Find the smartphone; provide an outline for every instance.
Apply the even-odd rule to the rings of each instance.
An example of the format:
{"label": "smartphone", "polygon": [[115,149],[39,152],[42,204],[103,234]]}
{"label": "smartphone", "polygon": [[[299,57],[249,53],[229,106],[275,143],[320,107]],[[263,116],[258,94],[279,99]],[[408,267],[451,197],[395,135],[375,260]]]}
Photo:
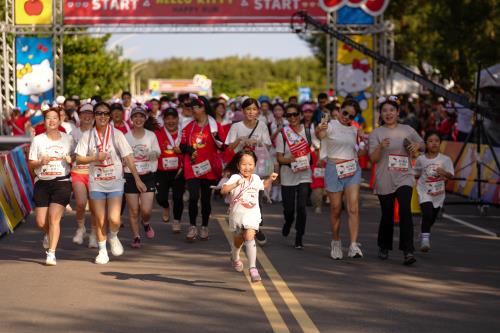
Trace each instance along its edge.
{"label": "smartphone", "polygon": [[330,119],[330,115],[329,114],[325,112],[325,113],[322,114],[321,119],[321,123],[328,123]]}

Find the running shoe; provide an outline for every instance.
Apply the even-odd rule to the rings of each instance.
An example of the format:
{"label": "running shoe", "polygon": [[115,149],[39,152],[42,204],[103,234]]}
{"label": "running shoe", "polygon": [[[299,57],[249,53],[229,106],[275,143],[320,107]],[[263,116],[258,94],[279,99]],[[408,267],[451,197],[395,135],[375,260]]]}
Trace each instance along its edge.
{"label": "running shoe", "polygon": [[240,260],[234,260],[233,261],[232,256],[230,256],[231,264],[232,262],[232,267],[238,272],[242,272],[244,270],[244,266],[242,261]]}
{"label": "running shoe", "polygon": [[378,257],[382,260],[387,260],[389,256],[389,251],[387,249],[379,248]]}
{"label": "running shoe", "polygon": [[72,241],[77,244],[80,245],[84,244],[83,243],[86,231],[86,229],[83,225],[83,227],[78,227]]}
{"label": "running shoe", "polygon": [[174,220],[172,224],[172,232],[176,234],[180,233],[181,231],[181,225],[180,221],[176,220]]}
{"label": "running shoe", "polygon": [[255,267],[249,269],[249,272],[251,279],[252,282],[258,282],[262,280],[257,268]]}
{"label": "running shoe", "polygon": [[141,248],[141,242],[140,237],[135,237],[133,240],[133,241],[130,246],[133,248],[137,249]]}
{"label": "running shoe", "polygon": [[408,252],[406,253],[404,253],[404,260],[403,264],[407,266],[411,265],[416,262],[416,260],[413,254],[414,253]]}
{"label": "running shoe", "polygon": [[330,254],[333,259],[338,260],[342,259],[343,257],[341,241],[340,240],[338,241],[332,240],[331,243],[331,252]]}
{"label": "running shoe", "polygon": [[149,222],[148,224],[144,224],[144,230],[147,238],[149,239],[153,239],[155,235],[155,233],[153,229],[150,224]]}
{"label": "running shoe", "polygon": [[91,232],[89,236],[88,247],[89,248],[98,248],[97,238],[95,232]]}
{"label": "running shoe", "polygon": [[110,245],[111,251],[111,253],[115,256],[121,256],[124,252],[123,246],[122,245],[120,241],[117,237],[112,238],[108,237],[108,241]]}
{"label": "running shoe", "polygon": [[429,252],[429,251],[431,248],[430,243],[430,239],[428,238],[422,238],[421,241],[420,250],[423,252]]}
{"label": "running shoe", "polygon": [[255,239],[258,245],[263,246],[267,243],[267,238],[266,236],[261,229],[259,229],[256,234],[255,237]]}
{"label": "running shoe", "polygon": [[295,249],[303,249],[304,247],[302,241],[302,237],[298,236],[296,236],[294,248],[295,246]]}
{"label": "running shoe", "polygon": [[363,254],[359,246],[361,245],[358,243],[351,243],[351,244],[348,251],[348,257],[353,258],[362,258],[363,256]]}
{"label": "running shoe", "polygon": [[46,250],[49,248],[49,239],[47,234],[44,234],[44,237],[42,243],[43,248]]}
{"label": "running shoe", "polygon": [[95,259],[95,263],[98,264],[106,264],[109,262],[109,258],[108,254],[106,250],[100,250],[96,258]]}
{"label": "running shoe", "polygon": [[199,236],[200,240],[204,240],[205,241],[209,239],[209,232],[208,227],[204,226],[203,225],[200,229],[200,231]]}
{"label": "running shoe", "polygon": [[47,251],[46,252],[46,265],[49,266],[56,266],[56,260],[55,253]]}
{"label": "running shoe", "polygon": [[188,232],[186,236],[186,240],[190,242],[192,242],[196,240],[198,232],[196,226],[190,225]]}

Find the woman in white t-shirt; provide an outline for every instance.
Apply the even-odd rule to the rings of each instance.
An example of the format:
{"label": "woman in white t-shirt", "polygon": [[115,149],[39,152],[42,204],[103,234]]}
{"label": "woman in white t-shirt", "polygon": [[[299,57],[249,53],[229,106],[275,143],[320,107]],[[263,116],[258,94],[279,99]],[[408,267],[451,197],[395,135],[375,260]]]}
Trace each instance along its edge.
{"label": "woman in white t-shirt", "polygon": [[[236,153],[245,148],[253,151],[258,144],[269,149],[272,144],[270,139],[268,127],[264,121],[258,120],[259,112],[259,105],[258,101],[252,98],[247,98],[242,101],[241,107],[243,111],[244,117],[243,121],[233,123],[226,138],[225,143],[228,147],[226,149],[232,150]],[[267,241],[265,235],[262,230],[262,228],[260,228],[256,236],[257,241],[262,247]]]}
{"label": "woman in white t-shirt", "polygon": [[276,148],[277,160],[280,165],[280,179],[285,222],[282,229],[282,235],[286,237],[290,232],[291,228],[295,220],[296,237],[295,240],[295,248],[302,249],[303,245],[302,241],[306,225],[306,204],[309,193],[310,185],[312,181],[311,174],[311,150],[307,140],[306,132],[303,124],[301,124],[299,106],[294,104],[288,104],[285,110],[285,117],[288,119],[289,125],[285,125],[276,139]]}
{"label": "woman in white t-shirt", "polygon": [[151,215],[156,187],[155,173],[157,169],[158,161],[158,157],[161,153],[157,138],[152,130],[154,130],[155,118],[149,118],[144,108],[140,106],[136,106],[131,111],[131,119],[133,126],[131,130],[125,136],[134,153],[134,159],[135,167],[142,181],[146,185],[147,191],[141,193],[137,187],[133,175],[128,167],[125,167],[125,184],[124,188],[129,214],[129,221],[133,236],[132,248],[141,248],[141,243],[138,220],[140,215],[141,221],[147,238],[152,239],[155,234],[153,229],[150,224]]}
{"label": "woman in white t-shirt", "polygon": [[[362,111],[355,100],[349,99],[343,102],[338,118],[327,123],[323,122],[318,125],[317,132],[318,137],[322,139],[322,150],[328,158],[324,176],[325,185],[330,201],[330,219],[332,231],[331,252],[331,257],[337,260],[343,258],[340,230],[342,207],[342,197],[346,197],[350,240],[350,244],[347,257],[360,259],[363,255],[357,241],[359,230],[359,194],[361,179],[361,169],[358,160],[358,150],[365,147],[363,142],[358,143],[358,138],[362,137],[362,133],[353,125],[353,119]],[[367,152],[363,148],[362,153]]]}
{"label": "woman in white t-shirt", "polygon": [[55,253],[60,235],[60,221],[64,213],[65,207],[69,203],[71,195],[70,168],[72,159],[73,143],[71,136],[58,130],[61,123],[60,112],[56,109],[48,109],[44,114],[44,124],[46,128],[46,132],[34,137],[30,147],[29,156],[29,166],[36,173],[34,191],[35,215],[35,220],[38,227],[44,231],[43,247],[47,250],[46,255],[46,265],[56,266],[56,260]]}
{"label": "woman in white t-shirt", "polygon": [[95,128],[84,133],[75,150],[78,164],[90,164],[89,173],[89,183],[90,203],[92,218],[96,226],[99,252],[94,262],[98,264],[105,264],[109,262],[108,252],[106,248],[106,220],[109,224],[109,240],[112,254],[118,256],[123,254],[123,247],[117,236],[121,223],[121,208],[124,186],[122,159],[134,176],[137,187],[141,193],[147,190],[146,186],[141,180],[134,164],[133,152],[124,135],[109,124],[111,111],[109,104],[101,102],[94,106]]}
{"label": "woman in white t-shirt", "polygon": [[229,194],[229,228],[233,233],[233,241],[231,244],[231,260],[234,269],[240,273],[243,269],[243,264],[239,256],[240,250],[244,242],[249,265],[249,272],[252,282],[257,282],[262,280],[256,267],[256,252],[255,236],[259,228],[261,220],[261,212],[259,206],[259,192],[270,186],[272,181],[276,179],[278,175],[274,172],[267,180],[262,181],[258,175],[254,174],[257,158],[254,152],[250,150],[242,150],[236,154],[227,167],[232,176],[222,185],[221,194],[224,195]]}
{"label": "woman in white t-shirt", "polygon": [[424,155],[420,155],[417,159],[415,168],[420,177],[417,183],[417,190],[422,214],[421,237],[421,251],[426,252],[430,251],[430,234],[431,228],[437,218],[440,208],[443,206],[445,198],[445,182],[454,176],[454,169],[452,160],[447,156],[440,153],[440,148],[441,140],[439,134],[433,131],[430,131],[425,134],[424,141],[426,145],[426,151]]}

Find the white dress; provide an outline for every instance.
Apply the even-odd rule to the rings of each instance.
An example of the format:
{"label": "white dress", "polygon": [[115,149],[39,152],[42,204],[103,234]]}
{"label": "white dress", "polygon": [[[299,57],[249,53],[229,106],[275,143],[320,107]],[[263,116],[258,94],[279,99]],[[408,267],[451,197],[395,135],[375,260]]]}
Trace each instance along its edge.
{"label": "white dress", "polygon": [[[229,194],[229,228],[233,233],[239,229],[248,229],[259,230],[259,225],[261,221],[261,216],[259,204],[259,191],[264,189],[264,185],[263,182],[258,175],[253,174],[250,181],[247,180],[242,184],[233,189]],[[230,185],[239,181],[243,177],[239,174],[234,174],[228,180],[225,185]]]}

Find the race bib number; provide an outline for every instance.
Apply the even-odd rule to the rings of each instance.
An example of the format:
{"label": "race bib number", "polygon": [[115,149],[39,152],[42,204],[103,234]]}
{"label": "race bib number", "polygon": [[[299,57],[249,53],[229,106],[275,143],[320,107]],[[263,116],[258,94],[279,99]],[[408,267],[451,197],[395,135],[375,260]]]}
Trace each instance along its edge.
{"label": "race bib number", "polygon": [[299,172],[306,170],[310,168],[308,156],[306,155],[305,155],[295,159],[295,161],[291,163],[291,166],[292,172],[296,173]]}
{"label": "race bib number", "polygon": [[42,166],[41,171],[41,176],[49,177],[53,176],[60,177],[58,176],[63,176],[65,173],[65,169],[62,160],[52,160],[46,165]]}
{"label": "race bib number", "polygon": [[313,177],[314,176],[316,178],[324,178],[325,174],[325,168],[318,168],[318,167],[314,169]]}
{"label": "race bib number", "polygon": [[206,160],[202,162],[194,165],[192,167],[194,173],[196,177],[199,177],[204,175],[210,172],[211,170],[211,166],[209,161],[207,160]]}
{"label": "race bib number", "polygon": [[342,179],[353,176],[356,173],[357,169],[357,165],[356,160],[349,160],[344,162],[336,164],[337,173],[339,179]]}
{"label": "race bib number", "polygon": [[150,170],[150,165],[149,161],[135,161],[135,166],[137,170],[138,174],[143,175],[148,173],[152,170]]}
{"label": "race bib number", "polygon": [[166,157],[168,158],[163,158],[162,161],[163,169],[168,170],[177,170],[179,166],[179,164],[178,157]]}
{"label": "race bib number", "polygon": [[89,168],[89,165],[87,164],[76,164],[75,162],[74,166],[74,170],[76,170],[82,172],[88,172]]}
{"label": "race bib number", "polygon": [[426,193],[431,196],[437,196],[442,194],[445,193],[445,182],[442,180],[436,180],[438,181],[434,181],[426,182]]}
{"label": "race bib number", "polygon": [[97,181],[108,181],[116,179],[115,173],[115,169],[114,165],[99,165],[101,166],[96,166],[94,180]]}
{"label": "race bib number", "polygon": [[389,155],[389,159],[388,168],[391,171],[396,171],[403,172],[408,171],[409,167],[409,160],[408,156],[398,155]]}

